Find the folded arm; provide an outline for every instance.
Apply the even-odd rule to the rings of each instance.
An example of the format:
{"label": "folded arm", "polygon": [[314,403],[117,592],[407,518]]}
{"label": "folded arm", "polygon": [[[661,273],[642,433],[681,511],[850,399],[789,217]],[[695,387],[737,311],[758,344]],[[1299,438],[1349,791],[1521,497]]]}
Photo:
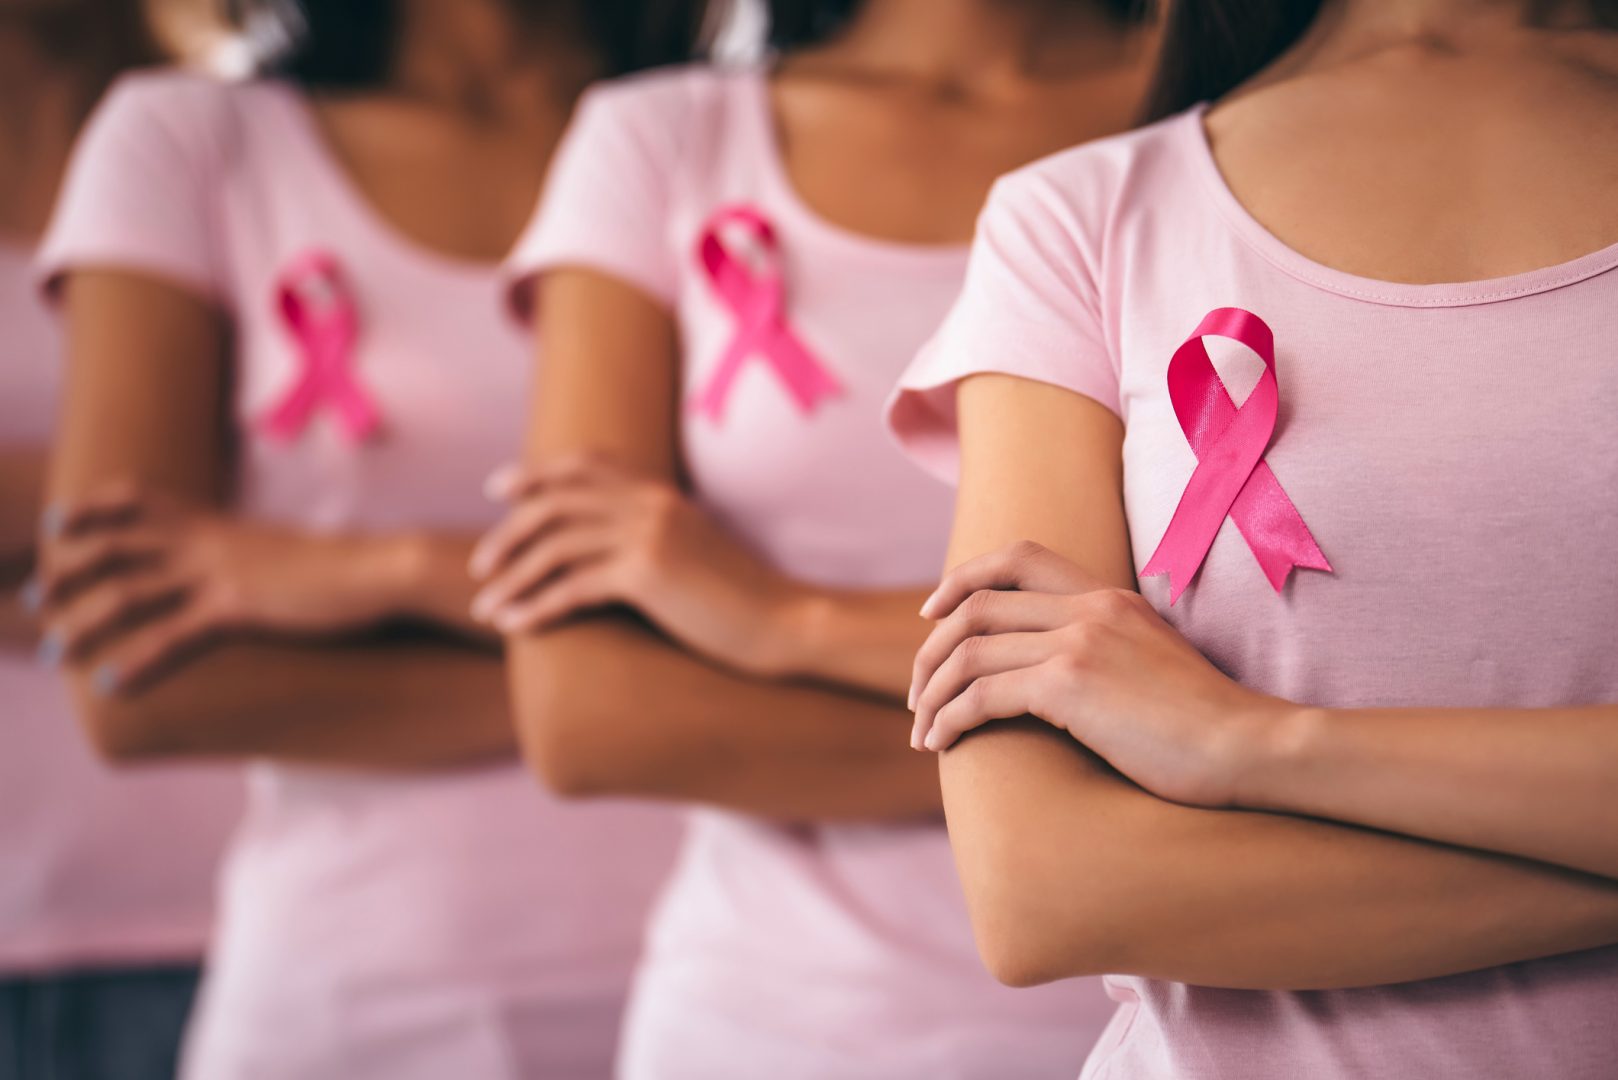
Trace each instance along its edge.
{"label": "folded arm", "polygon": [[[695,802],[787,819],[888,819],[937,814],[940,804],[935,770],[904,747],[910,718],[900,704],[910,655],[926,629],[914,612],[921,596],[852,598],[834,619],[821,614],[800,655],[775,659],[772,673],[818,676],[820,683],[750,676],[673,639],[699,608],[711,622],[736,625],[755,602],[732,596],[718,575],[712,587],[681,594],[680,612],[645,599],[647,589],[603,596],[653,609],[647,618],[687,619],[659,634],[631,616],[596,611],[509,638],[513,706],[527,754],[541,776],[563,793],[641,795]],[[628,285],[585,270],[559,270],[541,282],[543,352],[527,456],[530,470],[579,454],[599,454],[641,475],[677,485],[680,396],[674,326],[669,313]],[[703,640],[728,641],[727,627],[708,626]],[[825,632],[846,618],[856,624],[846,636]],[[861,686],[888,690],[888,701],[873,697]],[[709,576],[699,567],[684,575],[688,583]],[[900,621],[898,633],[877,623]],[[556,574],[565,587],[570,570]]]}
{"label": "folded arm", "polygon": [[[1213,986],[1294,989],[1372,985],[1426,978],[1618,942],[1618,885],[1599,878],[1506,857],[1301,817],[1244,811],[1196,809],[1159,799],[1108,771],[1063,732],[1002,722],[971,736],[942,756],[941,775],[951,836],[984,958],[1000,978],[1018,985],[1104,972],[1139,974]],[[963,473],[952,559],[955,563],[1024,539],[1036,539],[1117,588],[1134,584],[1121,493],[1121,425],[1105,408],[1066,391],[1009,377],[982,375],[959,388]]]}
{"label": "folded arm", "polygon": [[[82,271],[67,279],[69,379],[49,497],[57,507],[93,506],[110,489],[161,495],[166,511],[155,515],[150,501],[123,495],[113,519],[136,517],[115,544],[95,529],[61,531],[46,542],[42,574],[65,595],[52,598],[52,633],[72,637],[61,649],[93,741],[112,758],[261,755],[384,767],[462,764],[515,749],[498,657],[493,647],[377,633],[391,619],[419,620],[461,632],[471,589],[462,569],[470,538],[426,535],[311,539],[242,526],[225,511],[229,428],[227,321],[220,312],[182,289],[134,273]],[[108,682],[108,640],[139,641],[156,619],[200,632],[170,635],[171,653],[154,678],[114,689]],[[195,578],[169,580],[182,553]],[[331,611],[337,594],[356,607]],[[233,577],[227,589],[213,587],[221,574]],[[375,626],[349,625],[361,615]]]}

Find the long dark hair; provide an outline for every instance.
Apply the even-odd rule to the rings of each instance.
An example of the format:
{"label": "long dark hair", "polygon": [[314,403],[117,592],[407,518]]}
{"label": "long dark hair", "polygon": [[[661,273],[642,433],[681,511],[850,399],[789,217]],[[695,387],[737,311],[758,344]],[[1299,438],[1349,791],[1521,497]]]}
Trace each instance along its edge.
{"label": "long dark hair", "polygon": [[[839,32],[859,10],[865,0],[766,0],[768,19],[767,43],[773,51],[784,52],[820,44]],[[1144,17],[1149,7],[1147,0],[1088,0],[1121,22],[1132,22]]]}
{"label": "long dark hair", "polygon": [[78,0],[74,2],[7,14],[8,18],[21,18],[24,30],[47,54],[73,66],[83,75],[82,110],[86,112],[118,73],[133,67],[157,63],[165,58],[150,24],[142,0]]}
{"label": "long dark hair", "polygon": [[[1299,40],[1318,15],[1324,0],[1167,0],[1157,70],[1147,97],[1146,118],[1148,122],[1176,114],[1200,102],[1222,97],[1275,61]],[[1618,0],[1588,0],[1593,19],[1606,28],[1618,28]],[[1543,15],[1552,7],[1555,0],[1542,0],[1531,15]]]}
{"label": "long dark hair", "polygon": [[[272,54],[271,71],[310,88],[358,89],[377,85],[386,78],[394,54],[400,21],[397,0],[221,0],[229,23],[266,46]],[[709,4],[706,0],[550,0],[550,6],[572,2],[589,46],[597,52],[604,77],[695,59],[702,47]],[[517,12],[549,6],[535,0],[507,0]]]}

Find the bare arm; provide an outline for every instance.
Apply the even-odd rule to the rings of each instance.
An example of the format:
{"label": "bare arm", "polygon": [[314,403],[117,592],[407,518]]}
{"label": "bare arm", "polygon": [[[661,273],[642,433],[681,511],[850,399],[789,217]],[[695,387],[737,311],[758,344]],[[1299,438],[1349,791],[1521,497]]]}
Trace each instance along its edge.
{"label": "bare arm", "polygon": [[1240,805],[1323,817],[1454,844],[1519,855],[1618,879],[1618,705],[1578,708],[1518,710],[1405,709],[1346,710],[1304,709],[1290,711],[1257,745],[1238,777],[1237,801]]}
{"label": "bare arm", "polygon": [[0,647],[19,649],[31,648],[37,635],[37,617],[25,607],[19,594],[32,568],[40,505],[40,490],[46,455],[42,448],[22,446],[0,446]]}
{"label": "bare arm", "polygon": [[[904,748],[909,716],[896,701],[885,705],[853,692],[753,679],[714,666],[622,615],[591,615],[510,640],[512,693],[522,741],[538,772],[563,793],[644,795],[695,801],[768,816],[788,818],[889,818],[935,814],[939,807],[935,770]],[[678,370],[672,320],[666,312],[629,286],[589,271],[552,273],[542,284],[543,353],[527,458],[531,466],[580,451],[602,453],[642,472],[675,480],[677,473]],[[910,606],[911,635],[887,634],[893,696],[901,695],[909,656],[925,631]]]}
{"label": "bare arm", "polygon": [[[386,766],[457,763],[511,750],[514,745],[496,656],[446,644],[326,643],[303,646],[237,643],[199,653],[151,684],[113,695],[97,682],[94,655],[71,660],[68,671],[95,742],[113,756],[266,754],[297,759]],[[113,272],[80,272],[66,282],[70,364],[64,416],[50,486],[52,500],[69,506],[113,483],[126,483],[205,506],[221,504],[224,488],[226,319],[202,301],[179,289],[140,276]],[[471,588],[452,580],[464,561],[465,539],[382,537],[379,550],[408,553],[402,565],[413,586],[394,614],[430,618],[436,610],[463,610]],[[62,536],[47,545],[46,566],[66,559],[74,537]]]}
{"label": "bare arm", "polygon": [[[1350,827],[1277,814],[1191,808],[1157,799],[1107,770],[1063,733],[1020,723],[992,725],[942,756],[941,775],[952,841],[985,960],[1000,978],[1020,985],[1103,971],[1141,974],[1212,986],[1297,989],[1376,985],[1438,976],[1618,942],[1618,884],[1538,864]],[[1099,405],[1062,390],[999,375],[965,381],[960,391],[963,473],[952,559],[957,562],[1025,538],[1037,540],[1119,587],[1134,585],[1121,500],[1121,424]]]}

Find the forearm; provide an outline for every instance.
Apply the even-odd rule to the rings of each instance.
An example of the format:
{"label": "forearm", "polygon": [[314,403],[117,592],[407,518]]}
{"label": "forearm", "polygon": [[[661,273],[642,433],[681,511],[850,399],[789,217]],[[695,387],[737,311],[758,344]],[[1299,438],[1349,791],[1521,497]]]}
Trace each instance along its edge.
{"label": "forearm", "polygon": [[470,610],[476,586],[468,571],[468,562],[477,537],[472,534],[424,532],[401,534],[390,539],[400,567],[396,591],[399,613],[403,616],[448,629],[466,637],[489,642],[497,640],[488,627],[471,617]]}
{"label": "forearm", "polygon": [[1579,708],[1518,710],[1421,709],[1296,710],[1261,735],[1237,781],[1238,801],[1245,806],[1327,818],[1448,843],[1531,858],[1618,879],[1618,705]]}
{"label": "forearm", "polygon": [[465,765],[507,756],[516,748],[498,655],[462,645],[419,642],[381,642],[349,645],[226,644],[205,653],[142,690],[113,696],[100,693],[86,670],[70,675],[91,736],[105,755],[118,760],[263,757],[294,762],[387,770],[408,770]]}
{"label": "forearm", "polygon": [[525,751],[539,774],[556,790],[572,796],[635,796],[705,804],[783,820],[892,820],[935,816],[940,808],[936,769],[905,746],[909,715],[895,705],[811,685],[753,680],[710,665],[625,618],[600,617],[574,623],[539,636],[515,639],[510,646],[513,705]]}
{"label": "forearm", "polygon": [[1202,985],[1242,988],[1304,989],[1380,985],[1446,975],[1618,942],[1618,884],[1529,862],[1306,819],[1265,813],[1193,809],[1159,800],[1102,769],[1065,736],[1038,725],[994,726],[945,755],[941,776],[951,835],[985,960],[1006,981],[1027,983],[1102,972],[1136,974]]}
{"label": "forearm", "polygon": [[802,596],[788,606],[774,668],[783,677],[816,680],[863,689],[896,700],[904,699],[916,650],[931,626],[917,614],[930,590],[864,591],[805,588]]}

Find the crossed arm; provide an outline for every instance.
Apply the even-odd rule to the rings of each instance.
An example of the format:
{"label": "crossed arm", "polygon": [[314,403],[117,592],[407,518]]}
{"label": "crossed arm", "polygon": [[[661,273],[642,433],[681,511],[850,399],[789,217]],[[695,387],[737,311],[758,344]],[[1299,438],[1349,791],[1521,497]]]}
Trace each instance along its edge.
{"label": "crossed arm", "polygon": [[[942,756],[941,777],[951,836],[984,959],[1000,978],[1017,985],[1100,972],[1134,973],[1212,986],[1295,989],[1363,986],[1422,979],[1618,942],[1618,883],[1590,873],[1417,837],[1426,829],[1460,843],[1472,836],[1505,846],[1499,833],[1470,832],[1405,800],[1380,824],[1417,834],[1404,835],[1304,816],[1364,805],[1363,777],[1382,767],[1379,755],[1360,750],[1337,754],[1350,765],[1314,806],[1278,805],[1283,812],[1200,808],[1162,799],[1120,775],[1064,731],[1028,719],[982,727]],[[963,471],[952,564],[1031,538],[1074,562],[1101,585],[1128,590],[1133,584],[1121,498],[1121,424],[1101,406],[1066,391],[1002,376],[980,376],[959,388]],[[1448,772],[1446,803],[1463,805],[1477,759],[1449,767],[1432,749],[1436,738],[1418,728],[1387,781],[1414,784],[1425,765]],[[1568,712],[1569,725],[1598,723],[1592,713]],[[1303,761],[1325,750],[1293,751]],[[1372,716],[1377,725],[1407,718]],[[1321,780],[1328,765],[1304,773]]]}
{"label": "crossed arm", "polygon": [[[69,381],[49,493],[59,528],[45,543],[42,572],[49,590],[47,624],[93,741],[111,759],[259,756],[375,768],[450,766],[511,754],[514,746],[497,648],[466,636],[471,587],[463,568],[472,539],[445,535],[314,537],[242,523],[223,509],[228,479],[228,320],[198,296],[135,272],[84,270],[68,278]],[[134,664],[128,643],[151,639],[167,633],[165,655],[141,654],[150,675],[128,685],[109,683],[109,655]],[[380,632],[396,616],[461,632],[461,637]],[[111,488],[119,490],[116,513],[96,515]]]}
{"label": "crossed arm", "polygon": [[[910,716],[901,703],[905,673],[926,626],[915,614],[924,594],[857,595],[807,589],[768,569],[731,541],[705,528],[664,524],[571,561],[547,564],[536,604],[595,576],[587,604],[509,639],[511,693],[525,752],[538,773],[563,794],[644,796],[702,803],[786,820],[876,820],[936,815],[940,804],[935,768],[904,745]],[[677,436],[680,399],[674,325],[669,313],[628,285],[589,271],[563,269],[541,281],[543,349],[526,463],[538,476],[557,459],[595,453],[659,488],[657,520],[687,520],[692,511],[679,491]],[[549,518],[535,550],[588,526],[562,514]],[[699,553],[677,539],[694,528],[704,537]],[[569,480],[624,491],[622,481]],[[773,641],[757,662],[750,642]],[[698,591],[685,587],[694,580],[712,583]]]}

